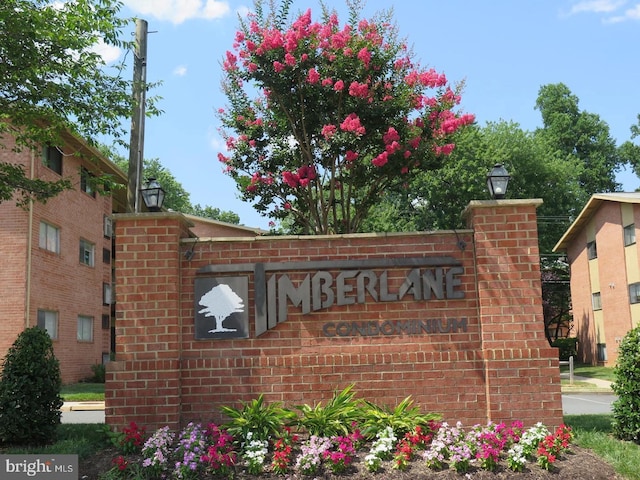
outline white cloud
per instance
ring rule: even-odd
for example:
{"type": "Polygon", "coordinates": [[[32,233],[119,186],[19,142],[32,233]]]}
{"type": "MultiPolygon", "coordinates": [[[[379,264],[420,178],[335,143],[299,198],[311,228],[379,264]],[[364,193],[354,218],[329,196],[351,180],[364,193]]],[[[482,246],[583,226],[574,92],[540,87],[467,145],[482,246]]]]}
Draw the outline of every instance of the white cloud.
{"type": "Polygon", "coordinates": [[[137,13],[146,16],[152,17],[158,20],[169,21],[175,24],[180,24],[187,20],[200,18],[205,19],[211,19],[222,18],[230,12],[229,4],[225,1],[210,0],[168,0],[124,0],[124,4],[137,13]]]}
{"type": "Polygon", "coordinates": [[[587,12],[590,13],[609,13],[613,12],[625,4],[627,0],[583,0],[575,4],[571,7],[570,14],[575,14],[587,12]]]}
{"type": "Polygon", "coordinates": [[[629,20],[636,20],[636,21],[640,20],[640,4],[633,6],[633,8],[625,10],[623,15],[615,16],[606,19],[604,22],[609,24],[620,23],[629,20]]]}
{"type": "Polygon", "coordinates": [[[119,58],[121,54],[122,50],[118,47],[113,45],[109,45],[105,43],[101,38],[97,44],[90,49],[101,56],[107,65],[113,62],[119,58]]]}
{"type": "Polygon", "coordinates": [[[179,65],[173,70],[173,74],[177,76],[185,76],[187,73],[187,67],[183,65],[179,65]]]}

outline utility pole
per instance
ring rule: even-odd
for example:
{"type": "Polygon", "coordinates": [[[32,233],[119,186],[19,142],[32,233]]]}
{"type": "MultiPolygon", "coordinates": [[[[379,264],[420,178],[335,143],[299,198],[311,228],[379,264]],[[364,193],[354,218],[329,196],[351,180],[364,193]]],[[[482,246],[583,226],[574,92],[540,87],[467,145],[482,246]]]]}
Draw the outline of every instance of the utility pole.
{"type": "Polygon", "coordinates": [[[134,54],[133,93],[134,106],[131,121],[131,132],[129,152],[127,209],[127,213],[139,213],[141,180],[143,168],[144,142],[144,129],[146,94],[147,39],[148,24],[146,20],[138,19],[136,23],[136,46],[134,54]]]}

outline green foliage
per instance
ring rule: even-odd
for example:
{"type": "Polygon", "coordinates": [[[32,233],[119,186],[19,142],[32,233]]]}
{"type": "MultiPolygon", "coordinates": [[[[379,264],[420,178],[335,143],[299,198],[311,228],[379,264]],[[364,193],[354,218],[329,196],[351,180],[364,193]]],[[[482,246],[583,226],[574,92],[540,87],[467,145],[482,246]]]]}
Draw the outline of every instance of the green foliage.
{"type": "Polygon", "coordinates": [[[105,383],[106,371],[106,365],[102,364],[92,364],[91,369],[93,374],[94,375],[87,380],[91,383],[105,383]]]}
{"type": "Polygon", "coordinates": [[[21,165],[4,163],[0,163],[0,203],[12,199],[17,193],[16,200],[17,206],[26,207],[31,200],[43,202],[65,190],[72,189],[72,183],[67,179],[62,179],[50,182],[35,178],[29,178],[26,174],[24,169],[21,165]]]}
{"type": "Polygon", "coordinates": [[[31,327],[21,333],[10,348],[3,362],[2,376],[0,378],[0,444],[37,445],[49,444],[55,440],[56,430],[60,423],[62,401],[60,396],[61,382],[59,363],[54,354],[52,342],[46,331],[37,327],[31,327]]]}
{"type": "MultiPolygon", "coordinates": [[[[117,0],[77,0],[70,2],[51,2],[47,0],[3,0],[0,4],[0,105],[0,148],[6,147],[8,136],[16,140],[15,150],[38,148],[43,145],[62,145],[64,135],[69,132],[94,144],[98,137],[109,137],[123,145],[128,133],[128,120],[131,115],[133,101],[131,93],[133,81],[124,79],[122,73],[125,65],[109,67],[96,48],[100,46],[121,49],[133,48],[133,41],[121,41],[125,28],[132,25],[131,19],[118,17],[122,3],[117,0]]],[[[11,170],[3,163],[0,172],[0,202],[12,197],[7,193],[15,190],[19,193],[18,202],[23,203],[30,197],[40,201],[55,195],[71,185],[63,181],[51,182],[32,181],[19,170],[11,170]]],[[[154,97],[149,95],[147,111],[151,115],[158,114],[154,97]]]]}
{"type": "Polygon", "coordinates": [[[613,405],[613,432],[619,439],[632,441],[640,445],[640,327],[636,327],[628,332],[619,345],[617,363],[614,369],[615,380],[611,386],[618,398],[613,405]]]}
{"type": "Polygon", "coordinates": [[[311,435],[315,435],[323,437],[328,437],[342,435],[347,435],[351,430],[352,423],[360,421],[362,413],[359,400],[354,399],[355,394],[353,390],[354,385],[350,385],[340,392],[334,392],[332,398],[323,406],[321,402],[313,406],[306,404],[295,407],[300,413],[297,424],[311,435]]]}
{"type": "Polygon", "coordinates": [[[558,338],[550,345],[559,349],[559,359],[563,361],[569,360],[569,357],[577,355],[577,350],[578,338],[558,338]]]}
{"type": "Polygon", "coordinates": [[[248,402],[242,402],[241,408],[236,408],[225,406],[221,407],[221,411],[231,419],[221,426],[237,439],[246,439],[249,432],[252,432],[252,440],[267,440],[271,437],[281,435],[284,426],[295,418],[295,413],[282,407],[280,403],[265,403],[263,393],[258,398],[248,402]]]}
{"type": "MultiPolygon", "coordinates": [[[[238,215],[231,211],[225,211],[210,206],[192,205],[190,199],[190,195],[175,177],[170,170],[163,166],[158,159],[146,159],[144,162],[144,169],[143,174],[145,178],[155,178],[165,191],[164,208],[187,214],[190,214],[202,217],[229,223],[236,224],[240,224],[240,219],[238,215]]],[[[110,152],[104,146],[102,150],[105,154],[113,158],[114,163],[122,170],[126,172],[128,169],[128,160],[121,156],[110,152]]]]}
{"type": "Polygon", "coordinates": [[[413,431],[415,427],[420,426],[426,430],[431,421],[435,421],[440,419],[440,415],[432,413],[423,414],[418,407],[413,405],[413,400],[408,396],[393,409],[387,406],[378,406],[366,400],[363,412],[363,418],[361,426],[363,435],[370,437],[383,430],[387,427],[391,427],[396,435],[401,439],[408,432],[413,431]]]}

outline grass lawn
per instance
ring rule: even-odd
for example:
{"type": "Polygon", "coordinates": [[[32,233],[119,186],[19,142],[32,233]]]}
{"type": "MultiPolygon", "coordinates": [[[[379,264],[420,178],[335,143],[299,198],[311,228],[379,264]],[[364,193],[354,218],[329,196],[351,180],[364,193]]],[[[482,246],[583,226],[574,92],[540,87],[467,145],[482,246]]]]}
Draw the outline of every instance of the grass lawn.
{"type": "MultiPolygon", "coordinates": [[[[606,367],[586,365],[578,364],[574,364],[574,375],[605,380],[610,381],[615,381],[614,371],[614,367],[606,367]]],[[[561,373],[569,373],[569,365],[562,365],[560,368],[561,373]]]]}
{"type": "Polygon", "coordinates": [[[571,427],[575,435],[575,443],[581,447],[589,449],[615,468],[616,472],[627,479],[640,480],[640,446],[631,442],[626,442],[615,439],[612,435],[611,422],[614,417],[610,414],[602,414],[600,415],[568,415],[564,416],[565,423],[571,427]]]}
{"type": "Polygon", "coordinates": [[[61,390],[61,396],[64,401],[72,402],[89,401],[104,401],[105,383],[83,383],[72,384],[63,386],[61,390]]]}

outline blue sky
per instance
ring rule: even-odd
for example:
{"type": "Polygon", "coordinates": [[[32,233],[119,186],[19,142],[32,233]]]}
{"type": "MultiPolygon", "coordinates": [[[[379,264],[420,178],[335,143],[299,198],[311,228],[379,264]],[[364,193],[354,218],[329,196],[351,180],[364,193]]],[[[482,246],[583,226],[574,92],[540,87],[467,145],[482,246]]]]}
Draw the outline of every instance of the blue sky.
{"type": "MultiPolygon", "coordinates": [[[[636,123],[639,113],[640,64],[636,52],[640,39],[640,2],[624,0],[445,0],[396,1],[367,0],[362,16],[367,18],[393,5],[393,17],[401,34],[413,48],[416,62],[445,74],[451,83],[466,81],[460,110],[474,114],[481,126],[490,121],[508,120],[518,123],[525,131],[541,127],[540,113],[533,108],[541,85],[563,82],[579,99],[581,109],[596,114],[609,125],[611,134],[618,144],[630,139],[630,126],[636,123]]],[[[149,22],[147,80],[164,82],[154,93],[163,97],[159,105],[164,115],[147,120],[145,128],[145,158],[158,158],[190,194],[191,202],[237,212],[243,225],[268,229],[268,221],[239,199],[235,183],[223,173],[216,156],[224,147],[218,132],[217,108],[226,107],[226,99],[220,89],[221,72],[220,63],[226,51],[231,50],[238,24],[237,16],[253,6],[253,1],[175,0],[124,0],[123,15],[134,15],[149,22]]],[[[294,0],[292,12],[312,9],[313,20],[320,20],[319,0],[294,0]]],[[[640,187],[640,180],[628,169],[617,177],[627,191],[640,187]]],[[[326,5],[337,10],[342,24],[347,20],[344,0],[325,0],[326,5]]],[[[115,57],[126,53],[113,51],[115,57]]]]}

